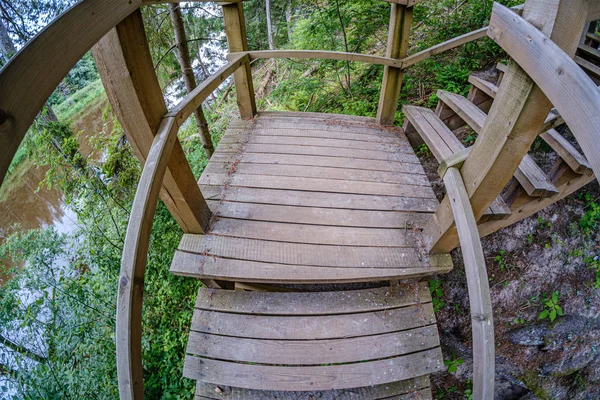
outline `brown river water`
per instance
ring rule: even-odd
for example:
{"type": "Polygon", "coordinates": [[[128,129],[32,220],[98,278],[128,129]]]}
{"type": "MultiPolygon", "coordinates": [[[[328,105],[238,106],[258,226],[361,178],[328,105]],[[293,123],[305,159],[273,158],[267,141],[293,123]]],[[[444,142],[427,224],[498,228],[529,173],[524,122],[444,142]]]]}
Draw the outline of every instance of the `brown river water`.
{"type": "MultiPolygon", "coordinates": [[[[48,189],[39,185],[44,178],[47,168],[37,168],[30,163],[16,167],[12,176],[7,176],[0,190],[0,244],[11,233],[17,230],[27,230],[50,226],[54,226],[57,231],[63,233],[68,233],[74,230],[77,225],[76,215],[64,204],[63,195],[55,189],[48,189]]],[[[83,155],[87,156],[92,152],[88,142],[88,135],[103,131],[102,111],[106,105],[106,97],[83,112],[81,116],[76,118],[72,125],[74,131],[84,131],[80,138],[80,149],[83,155]]],[[[2,276],[0,271],[0,285],[6,280],[7,276],[2,276]]],[[[91,155],[95,158],[96,154],[91,155]]]]}

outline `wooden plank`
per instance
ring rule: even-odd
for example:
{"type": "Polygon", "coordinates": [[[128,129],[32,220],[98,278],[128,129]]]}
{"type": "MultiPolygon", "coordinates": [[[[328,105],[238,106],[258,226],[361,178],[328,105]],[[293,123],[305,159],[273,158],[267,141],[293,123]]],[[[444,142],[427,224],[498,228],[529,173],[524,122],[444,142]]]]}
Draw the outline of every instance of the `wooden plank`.
{"type": "Polygon", "coordinates": [[[557,131],[554,129],[548,130],[550,131],[545,132],[540,135],[549,146],[564,160],[575,173],[580,174],[589,174],[592,172],[589,163],[582,154],[557,131]]]}
{"type": "Polygon", "coordinates": [[[439,339],[436,324],[410,330],[379,335],[375,341],[372,336],[344,339],[316,340],[284,340],[275,340],[253,339],[206,334],[193,331],[190,334],[187,347],[187,353],[196,356],[239,362],[247,362],[264,364],[303,365],[314,365],[365,361],[397,356],[429,349],[439,346],[439,339]]]}
{"type": "Polygon", "coordinates": [[[384,0],[384,1],[401,5],[408,7],[412,7],[417,4],[424,0],[384,0]]]}
{"type": "Polygon", "coordinates": [[[234,135],[229,132],[221,139],[220,143],[237,143],[244,142],[254,144],[266,144],[293,145],[317,147],[322,147],[345,148],[357,150],[367,150],[387,152],[402,152],[407,153],[413,151],[408,142],[384,143],[365,141],[342,140],[335,138],[320,138],[285,136],[272,136],[258,135],[253,132],[234,135]]]}
{"type": "Polygon", "coordinates": [[[321,156],[370,160],[377,160],[393,162],[418,162],[418,158],[413,153],[403,152],[394,153],[370,150],[357,150],[341,148],[319,147],[315,147],[292,145],[281,145],[269,144],[265,145],[251,144],[229,144],[226,143],[218,145],[216,153],[240,153],[242,146],[245,153],[263,153],[290,154],[314,156],[321,156]]]}
{"type": "Polygon", "coordinates": [[[178,140],[177,135],[178,128],[173,118],[166,118],[160,126],[150,149],[146,165],[142,172],[134,200],[126,235],[121,263],[116,318],[116,337],[117,369],[120,398],[143,398],[142,339],[142,301],[145,271],[151,231],[162,181],[168,165],[171,151],[178,140]]]}
{"type": "Polygon", "coordinates": [[[576,56],[574,59],[577,64],[593,79],[594,79],[597,84],[598,82],[596,81],[600,80],[600,67],[580,57],[576,56]]]}
{"type": "MultiPolygon", "coordinates": [[[[430,217],[429,213],[418,212],[390,211],[350,210],[346,209],[328,208],[285,206],[270,204],[261,204],[239,203],[227,201],[221,202],[209,201],[209,205],[213,211],[216,217],[234,218],[238,219],[287,223],[295,222],[301,224],[310,224],[326,226],[379,228],[394,228],[409,229],[413,227],[424,226],[430,217]]],[[[432,212],[433,208],[427,211],[432,212]]]]}
{"type": "Polygon", "coordinates": [[[389,309],[384,311],[366,312],[355,314],[295,316],[271,316],[224,313],[202,310],[195,310],[190,329],[197,332],[215,334],[232,337],[277,340],[307,340],[349,338],[376,335],[407,330],[435,324],[435,318],[431,302],[415,306],[389,309]]]}
{"type": "Polygon", "coordinates": [[[435,195],[430,185],[406,185],[372,182],[348,181],[336,179],[331,179],[296,177],[280,176],[235,174],[231,175],[225,174],[203,174],[199,181],[200,184],[211,185],[226,185],[230,187],[241,187],[307,191],[314,192],[340,193],[404,197],[436,199],[435,195]]]}
{"type": "Polygon", "coordinates": [[[473,398],[482,399],[494,398],[495,369],[495,349],[492,307],[485,260],[480,240],[476,221],[460,171],[456,168],[450,168],[444,177],[444,183],[447,190],[459,235],[466,273],[472,325],[473,339],[474,370],[473,375],[473,398]]]}
{"type": "Polygon", "coordinates": [[[442,53],[460,46],[464,44],[472,42],[486,36],[487,34],[487,26],[479,29],[462,35],[451,39],[445,42],[441,43],[402,59],[402,68],[406,69],[415,64],[433,56],[442,53]]]}
{"type": "MultiPolygon", "coordinates": [[[[461,170],[471,201],[476,219],[480,217],[506,185],[539,132],[551,108],[551,104],[540,88],[536,86],[528,74],[533,78],[534,65],[540,64],[537,58],[530,60],[527,73],[514,62],[509,65],[496,99],[493,104],[481,134],[461,170]]],[[[551,40],[555,40],[574,53],[580,34],[571,27],[584,24],[586,3],[581,0],[574,3],[572,7],[566,7],[562,2],[558,2],[550,9],[536,2],[528,3],[524,10],[524,15],[533,20],[551,37],[550,41],[541,33],[508,9],[497,4],[493,7],[496,14],[501,13],[501,17],[496,17],[497,23],[491,26],[488,34],[502,46],[507,48],[520,43],[520,51],[508,51],[520,65],[527,64],[522,58],[522,53],[528,52],[525,48],[531,45],[527,38],[534,33],[539,38],[535,45],[555,46],[551,40]],[[530,26],[526,33],[521,32],[519,37],[505,31],[512,32],[526,26],[530,26]]],[[[435,216],[424,232],[428,248],[435,252],[448,252],[459,244],[450,205],[447,198],[441,204],[435,216]]],[[[563,71],[563,65],[554,64],[552,71],[548,70],[544,85],[551,87],[556,81],[557,70],[563,71]]],[[[552,101],[559,111],[558,102],[552,101]]],[[[538,84],[542,84],[542,80],[535,79],[538,84]]],[[[574,64],[573,60],[563,60],[574,64]]],[[[572,87],[562,90],[572,91],[572,87]]],[[[584,76],[580,68],[575,67],[584,76]]]]}
{"type": "MultiPolygon", "coordinates": [[[[222,7],[225,32],[230,53],[237,52],[244,52],[248,51],[243,5],[241,1],[236,4],[223,4],[222,7]]],[[[246,61],[243,67],[237,69],[234,73],[234,79],[236,91],[237,101],[241,118],[246,119],[253,118],[257,111],[250,63],[246,61]]]]}
{"type": "Polygon", "coordinates": [[[263,164],[310,166],[373,171],[424,174],[423,168],[417,159],[412,159],[401,162],[392,162],[384,160],[357,159],[329,156],[320,156],[289,154],[263,153],[245,153],[240,154],[232,152],[225,152],[221,153],[217,153],[211,158],[211,162],[222,162],[229,163],[238,161],[242,163],[263,164]]]}
{"type": "Polygon", "coordinates": [[[277,392],[270,392],[251,390],[232,387],[225,387],[217,389],[216,385],[198,381],[196,388],[196,395],[202,398],[230,400],[253,400],[276,399],[312,400],[316,399],[327,400],[369,400],[392,399],[403,399],[416,398],[422,400],[431,400],[430,382],[427,374],[413,379],[396,382],[392,382],[387,384],[347,390],[343,390],[319,392],[291,392],[287,391],[277,392]]]}
{"type": "Polygon", "coordinates": [[[600,50],[597,49],[591,46],[582,43],[580,44],[579,44],[577,49],[579,54],[597,62],[600,62],[600,50]]]}
{"type": "Polygon", "coordinates": [[[498,90],[498,86],[492,83],[482,79],[473,75],[469,75],[468,82],[483,92],[491,98],[495,98],[497,94],[498,90]]]}
{"type": "Polygon", "coordinates": [[[298,177],[335,179],[347,181],[358,181],[388,183],[400,184],[423,185],[429,185],[429,181],[426,175],[415,172],[408,174],[392,173],[394,172],[324,167],[274,164],[232,163],[211,162],[205,169],[203,176],[207,176],[211,174],[227,174],[234,170],[236,175],[245,175],[249,174],[262,175],[279,176],[298,177]]]}
{"type": "Polygon", "coordinates": [[[589,32],[585,34],[586,39],[587,39],[598,44],[600,44],[600,36],[594,33],[589,33],[589,32]]]}
{"type": "Polygon", "coordinates": [[[282,223],[259,221],[243,221],[235,219],[219,218],[212,228],[209,234],[221,236],[299,243],[350,246],[404,247],[411,246],[416,247],[415,239],[406,230],[394,229],[377,229],[314,225],[290,223],[282,223]]]}
{"type": "Polygon", "coordinates": [[[328,267],[401,268],[422,267],[426,261],[413,247],[388,247],[376,248],[372,247],[319,245],[268,241],[207,235],[191,235],[185,234],[181,240],[178,250],[202,255],[269,263],[328,267]]]}
{"type": "MultiPolygon", "coordinates": [[[[239,187],[228,188],[225,198],[228,201],[247,203],[269,204],[308,207],[316,207],[336,209],[390,211],[427,211],[431,212],[437,208],[438,204],[436,199],[430,199],[403,197],[363,195],[332,193],[297,191],[286,190],[284,197],[279,189],[262,189],[239,187]]],[[[223,188],[219,186],[200,185],[202,192],[208,200],[223,200],[223,188]]]]}
{"type": "Polygon", "coordinates": [[[385,281],[403,279],[418,279],[437,274],[449,272],[452,268],[451,258],[444,255],[438,255],[430,256],[429,265],[418,268],[345,268],[279,264],[227,259],[184,252],[176,251],[170,269],[172,274],[205,279],[213,279],[238,282],[309,284],[347,283],[385,281]]]}
{"type": "MultiPolygon", "coordinates": [[[[285,50],[268,50],[252,51],[246,52],[251,60],[260,59],[279,59],[283,58],[290,59],[323,59],[365,63],[379,65],[393,66],[400,67],[403,61],[390,57],[385,57],[368,55],[353,53],[333,51],[313,50],[285,50]]],[[[240,53],[231,53],[232,56],[240,53]]]]}
{"type": "MultiPolygon", "coordinates": [[[[408,6],[392,3],[391,7],[386,57],[391,58],[402,58],[406,56],[409,45],[409,39],[413,16],[413,8],[408,6]]],[[[403,71],[401,68],[393,67],[385,65],[376,118],[377,123],[381,125],[393,125],[398,105],[398,101],[402,83],[403,71]]]]}
{"type": "Polygon", "coordinates": [[[451,156],[455,153],[461,151],[464,146],[460,142],[448,128],[442,124],[436,124],[434,120],[439,120],[435,114],[430,110],[425,108],[410,106],[404,106],[403,111],[410,122],[425,142],[433,154],[439,162],[451,156]]]}
{"type": "Polygon", "coordinates": [[[218,384],[230,384],[234,382],[236,386],[252,389],[265,390],[326,390],[346,388],[361,387],[397,381],[442,370],[444,369],[440,348],[384,360],[335,366],[295,367],[285,367],[239,364],[199,358],[187,355],[184,370],[184,376],[190,378],[218,384]],[[381,372],[387,370],[387,375],[381,372]]]}
{"type": "Polygon", "coordinates": [[[413,283],[367,289],[341,291],[261,293],[222,291],[200,288],[196,300],[195,307],[202,310],[220,312],[229,312],[237,314],[259,315],[277,315],[281,316],[298,315],[337,315],[381,311],[411,306],[421,303],[427,303],[431,302],[428,285],[424,282],[413,283]],[[295,307],[289,307],[292,303],[295,307]]]}
{"type": "Polygon", "coordinates": [[[307,130],[331,131],[352,133],[381,134],[388,136],[397,136],[402,139],[402,132],[398,129],[390,126],[378,127],[368,123],[360,124],[352,122],[346,122],[343,120],[330,120],[326,123],[315,119],[293,118],[280,119],[270,118],[259,118],[254,125],[255,128],[269,128],[278,129],[285,128],[307,130]]]}
{"type": "MultiPolygon", "coordinates": [[[[544,40],[544,35],[524,20],[518,24],[510,24],[500,7],[496,7],[495,20],[495,29],[490,32],[491,37],[499,43],[526,71],[530,76],[541,88],[558,110],[573,133],[597,176],[600,176],[600,142],[597,130],[600,118],[597,112],[600,106],[600,93],[597,87],[593,82],[577,65],[568,54],[562,51],[556,44],[551,41],[544,40]],[[508,22],[511,27],[508,37],[515,40],[502,39],[498,34],[499,30],[506,27],[508,22]],[[528,41],[521,40],[518,35],[525,33],[534,35],[536,40],[528,41]],[[538,58],[545,61],[537,67],[533,67],[534,59],[538,58]]],[[[577,10],[569,11],[578,17],[577,10]]]]}
{"type": "Polygon", "coordinates": [[[0,147],[0,182],[1,185],[11,162],[25,134],[48,98],[64,77],[86,52],[112,28],[141,5],[139,0],[124,2],[120,0],[109,0],[101,2],[93,0],[83,0],[67,10],[32,39],[2,68],[0,76],[0,147]]]}
{"type": "Polygon", "coordinates": [[[244,67],[248,62],[248,57],[234,57],[230,62],[226,64],[205,80],[198,86],[184,97],[167,115],[175,118],[180,127],[194,111],[200,107],[205,99],[215,90],[232,74],[240,68],[244,67]]]}
{"type": "MultiPolygon", "coordinates": [[[[144,164],[150,151],[151,144],[163,117],[167,111],[155,72],[145,34],[141,13],[136,11],[121,22],[94,46],[93,53],[112,108],[116,115],[138,159],[144,164]]],[[[184,232],[201,233],[210,218],[210,212],[200,192],[194,184],[195,180],[180,143],[176,142],[173,149],[161,191],[161,198],[184,232]]]]}
{"type": "MultiPolygon", "coordinates": [[[[520,163],[514,176],[530,196],[535,197],[549,197],[559,192],[547,176],[529,155],[525,155],[523,159],[520,163]]],[[[487,114],[462,96],[440,90],[437,93],[438,97],[446,104],[478,134],[482,131],[487,114]]]]}
{"type": "MultiPolygon", "coordinates": [[[[279,137],[313,138],[334,139],[364,143],[385,143],[402,145],[401,139],[385,132],[379,132],[368,128],[360,130],[360,133],[350,132],[348,128],[340,127],[338,131],[329,130],[304,129],[302,125],[295,128],[282,128],[276,129],[265,127],[258,127],[252,130],[252,136],[279,137]]],[[[233,135],[243,135],[247,129],[237,129],[230,126],[227,131],[223,139],[233,135]]]]}
{"type": "Polygon", "coordinates": [[[375,126],[375,118],[363,116],[344,114],[329,113],[307,112],[277,111],[262,111],[258,113],[259,117],[270,118],[283,118],[287,119],[295,117],[298,117],[306,119],[316,119],[325,121],[332,120],[342,120],[346,122],[352,122],[362,124],[368,123],[375,126]]]}

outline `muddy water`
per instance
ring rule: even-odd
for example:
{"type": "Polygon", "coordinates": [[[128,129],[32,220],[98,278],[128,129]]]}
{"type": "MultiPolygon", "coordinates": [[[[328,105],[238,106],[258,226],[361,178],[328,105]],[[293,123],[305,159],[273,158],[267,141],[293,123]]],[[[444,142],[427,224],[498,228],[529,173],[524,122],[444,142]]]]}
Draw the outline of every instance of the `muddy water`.
{"type": "MultiPolygon", "coordinates": [[[[55,189],[40,188],[39,184],[44,178],[47,168],[37,168],[29,163],[20,164],[11,175],[6,178],[0,190],[0,243],[11,233],[17,230],[27,230],[50,226],[54,226],[60,233],[68,233],[74,230],[76,226],[76,216],[64,203],[63,195],[55,189]]],[[[80,137],[80,149],[84,156],[90,155],[89,136],[103,130],[102,112],[106,104],[106,99],[95,105],[78,118],[72,125],[74,131],[84,131],[80,137]]],[[[8,277],[0,275],[0,285],[8,277]]],[[[100,155],[92,154],[92,159],[100,155]]],[[[110,132],[110,125],[106,131],[110,132]]]]}

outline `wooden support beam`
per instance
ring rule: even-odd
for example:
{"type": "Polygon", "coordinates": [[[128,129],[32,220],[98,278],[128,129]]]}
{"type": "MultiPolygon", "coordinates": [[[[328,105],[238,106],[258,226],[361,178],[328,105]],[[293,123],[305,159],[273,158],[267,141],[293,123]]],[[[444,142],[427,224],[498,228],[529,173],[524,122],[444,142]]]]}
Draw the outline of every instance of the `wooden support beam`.
{"type": "MultiPolygon", "coordinates": [[[[222,5],[226,37],[228,42],[229,52],[244,52],[248,51],[248,47],[242,2],[235,4],[222,5]]],[[[246,62],[245,66],[237,70],[234,74],[234,79],[239,110],[242,119],[252,119],[257,112],[250,62],[246,62]]]]}
{"type": "Polygon", "coordinates": [[[25,134],[49,97],[65,76],[90,47],[120,21],[139,7],[140,1],[105,0],[101,2],[94,0],[82,0],[62,14],[26,44],[2,69],[0,75],[0,185],[3,180],[10,164],[25,134]]]}
{"type": "MultiPolygon", "coordinates": [[[[402,58],[406,56],[408,49],[410,29],[412,23],[413,9],[403,5],[392,3],[387,47],[386,52],[386,57],[391,58],[402,58]]],[[[385,125],[393,125],[402,83],[403,73],[402,69],[388,66],[385,66],[376,120],[378,124],[385,125]]]]}
{"type": "MultiPolygon", "coordinates": [[[[122,21],[94,46],[93,51],[101,78],[113,110],[117,116],[137,157],[144,164],[161,121],[167,110],[157,78],[155,74],[144,30],[141,12],[138,10],[122,21]]],[[[161,198],[185,233],[202,233],[210,218],[210,211],[198,187],[180,144],[176,142],[174,146],[160,194],[161,198]]]]}
{"type": "MultiPolygon", "coordinates": [[[[501,86],[482,131],[472,150],[461,169],[462,176],[467,188],[475,217],[479,219],[509,181],[540,131],[552,106],[546,96],[521,67],[512,61],[508,67],[501,86]]],[[[569,54],[574,55],[584,26],[588,3],[586,0],[556,0],[550,6],[546,0],[528,0],[523,11],[523,17],[537,26],[559,46],[569,54]]],[[[449,199],[446,195],[424,232],[427,247],[433,252],[447,253],[459,244],[458,237],[449,199]]]]}

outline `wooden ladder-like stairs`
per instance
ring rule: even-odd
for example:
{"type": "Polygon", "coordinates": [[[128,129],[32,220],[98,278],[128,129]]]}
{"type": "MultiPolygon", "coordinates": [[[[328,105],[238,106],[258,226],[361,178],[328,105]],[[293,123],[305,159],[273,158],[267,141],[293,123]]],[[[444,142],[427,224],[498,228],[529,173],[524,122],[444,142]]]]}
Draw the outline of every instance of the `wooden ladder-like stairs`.
{"type": "Polygon", "coordinates": [[[170,267],[173,273],[197,278],[219,288],[200,288],[192,321],[183,376],[198,380],[197,397],[221,399],[431,399],[428,374],[444,369],[430,293],[422,278],[452,270],[451,257],[425,253],[420,228],[425,225],[439,204],[415,153],[400,128],[382,128],[369,118],[303,113],[261,113],[251,121],[233,121],[198,182],[214,215],[206,235],[184,235],[170,267]]]}

